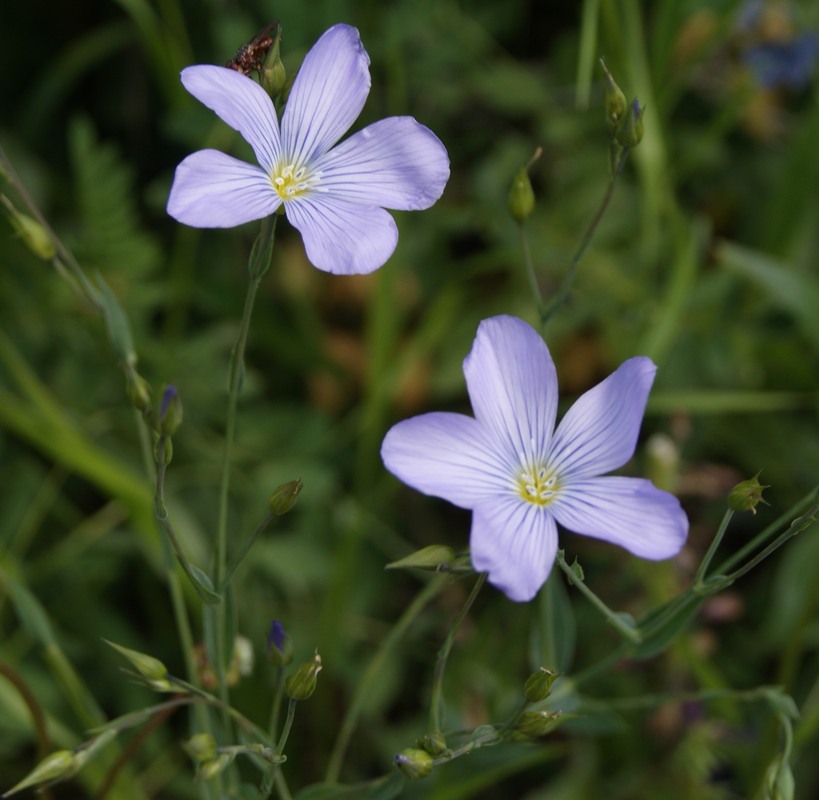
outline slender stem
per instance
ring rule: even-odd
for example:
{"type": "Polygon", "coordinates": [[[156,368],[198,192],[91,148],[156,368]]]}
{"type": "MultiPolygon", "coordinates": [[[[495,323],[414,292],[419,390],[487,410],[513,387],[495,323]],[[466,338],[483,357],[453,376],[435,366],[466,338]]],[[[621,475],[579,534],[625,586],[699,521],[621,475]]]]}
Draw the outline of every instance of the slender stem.
{"type": "Polygon", "coordinates": [[[541,313],[541,324],[543,328],[560,308],[567,298],[580,264],[591,242],[595,232],[610,203],[617,180],[621,174],[629,153],[628,149],[624,148],[620,153],[612,173],[606,192],[598,209],[588,226],[584,234],[579,247],[572,260],[567,274],[563,281],[556,297],[548,309],[541,313]]]}
{"type": "Polygon", "coordinates": [[[368,693],[384,663],[388,654],[412,622],[435,595],[450,578],[440,575],[428,582],[424,588],[414,599],[384,639],[376,653],[359,680],[354,694],[341,725],[329,760],[324,783],[337,783],[345,754],[368,693]]]}
{"type": "Polygon", "coordinates": [[[279,719],[284,686],[284,671],[283,667],[277,667],[274,685],[274,692],[268,729],[271,739],[275,739],[279,719]]]}
{"type": "Polygon", "coordinates": [[[697,571],[693,582],[695,589],[701,587],[708,568],[723,538],[729,524],[735,512],[731,509],[727,509],[724,515],[716,534],[713,539],[697,571]]]}
{"type": "Polygon", "coordinates": [[[298,701],[290,697],[289,701],[286,719],[276,749],[276,756],[282,756],[291,730],[295,715],[296,706],[298,701]]]}
{"type": "MultiPolygon", "coordinates": [[[[226,428],[221,471],[217,528],[217,542],[213,584],[218,588],[224,584],[226,566],[230,471],[236,426],[238,399],[244,371],[244,356],[253,308],[262,277],[269,266],[274,239],[276,215],[263,219],[261,230],[252,250],[249,262],[249,280],[238,335],[230,356],[228,376],[228,401],[226,415],[226,428]]],[[[216,607],[214,636],[216,668],[222,700],[227,700],[227,687],[225,679],[225,602],[216,607]]]]}
{"type": "Polygon", "coordinates": [[[232,559],[226,570],[222,585],[217,587],[217,591],[221,594],[226,588],[241,563],[259,536],[263,533],[273,520],[276,515],[269,511],[245,542],[240,550],[232,559]]]}
{"type": "Polygon", "coordinates": [[[486,582],[487,573],[480,573],[464,605],[454,620],[446,638],[438,654],[434,670],[432,692],[430,708],[430,733],[436,733],[441,730],[440,723],[443,687],[443,680],[446,664],[453,645],[456,633],[470,610],[480,590],[486,582]]]}
{"type": "MultiPolygon", "coordinates": [[[[188,578],[203,600],[207,600],[207,589],[195,576],[192,571],[191,566],[177,537],[168,515],[164,495],[164,482],[166,471],[166,450],[169,443],[167,436],[160,436],[157,442],[156,451],[156,486],[154,499],[155,513],[157,519],[165,532],[180,565],[188,578]]],[[[211,595],[215,596],[211,591],[211,595]]]]}
{"type": "Polygon", "coordinates": [[[544,303],[543,298],[534,269],[526,228],[525,222],[520,222],[519,229],[521,247],[523,254],[525,268],[532,292],[536,302],[538,314],[542,317],[544,313],[544,303]]]}
{"type": "Polygon", "coordinates": [[[567,576],[569,580],[606,618],[618,631],[624,638],[635,644],[639,643],[641,639],[641,634],[636,628],[624,621],[622,617],[614,612],[587,586],[585,582],[577,577],[571,568],[566,562],[562,551],[558,551],[556,560],[558,565],[567,576]]]}

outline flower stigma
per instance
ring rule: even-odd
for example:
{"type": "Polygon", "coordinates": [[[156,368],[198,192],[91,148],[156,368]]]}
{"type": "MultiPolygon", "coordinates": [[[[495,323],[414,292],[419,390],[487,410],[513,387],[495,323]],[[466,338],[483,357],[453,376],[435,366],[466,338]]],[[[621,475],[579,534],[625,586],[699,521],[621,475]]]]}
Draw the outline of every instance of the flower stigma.
{"type": "Polygon", "coordinates": [[[524,500],[535,505],[543,507],[548,506],[556,497],[559,491],[558,478],[557,473],[542,465],[532,465],[523,469],[517,477],[517,486],[520,497],[524,500]]]}

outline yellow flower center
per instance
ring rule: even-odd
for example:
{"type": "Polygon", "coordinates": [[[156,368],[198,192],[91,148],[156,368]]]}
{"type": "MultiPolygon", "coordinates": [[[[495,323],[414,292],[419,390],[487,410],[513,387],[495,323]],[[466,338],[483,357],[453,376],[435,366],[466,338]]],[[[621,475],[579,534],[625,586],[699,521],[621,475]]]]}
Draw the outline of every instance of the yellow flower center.
{"type": "Polygon", "coordinates": [[[541,465],[534,465],[523,469],[517,478],[519,495],[523,500],[538,506],[548,506],[556,497],[559,491],[558,475],[541,465]]]}
{"type": "Polygon", "coordinates": [[[305,167],[297,167],[291,163],[274,172],[271,179],[274,187],[284,201],[295,199],[308,191],[317,176],[309,176],[305,167]]]}

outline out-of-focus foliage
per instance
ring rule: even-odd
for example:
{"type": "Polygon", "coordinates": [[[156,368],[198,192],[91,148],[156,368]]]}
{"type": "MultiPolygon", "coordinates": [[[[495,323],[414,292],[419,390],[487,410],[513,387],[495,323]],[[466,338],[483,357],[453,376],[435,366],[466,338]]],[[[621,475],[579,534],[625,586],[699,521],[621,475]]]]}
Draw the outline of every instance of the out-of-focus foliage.
{"type": "MultiPolygon", "coordinates": [[[[692,521],[690,543],[673,564],[641,563],[612,548],[566,533],[560,544],[584,563],[586,582],[613,607],[638,615],[687,585],[721,518],[729,488],[761,469],[769,505],[736,517],[720,552],[728,556],[811,489],[819,472],[819,225],[819,71],[815,63],[819,10],[814,2],[711,2],[418,0],[305,2],[134,0],[54,4],[35,1],[0,6],[0,141],[50,223],[91,275],[100,274],[130,316],[141,372],[157,391],[165,381],[175,385],[186,407],[166,485],[168,505],[187,552],[203,568],[209,564],[218,489],[227,365],[245,290],[247,256],[257,227],[204,232],[180,227],[163,213],[174,166],[188,153],[207,146],[243,154],[244,142],[181,89],[177,72],[189,63],[222,63],[274,17],[283,25],[282,57],[290,75],[318,34],[337,21],[356,25],[372,60],[373,90],[358,126],[389,114],[411,114],[438,133],[450,152],[453,174],[442,201],[424,214],[397,214],[400,242],[392,261],[371,277],[324,276],[307,264],[299,237],[282,222],[251,326],[234,461],[230,530],[236,542],[253,531],[274,488],[297,478],[305,484],[297,507],[260,540],[237,577],[237,620],[257,654],[255,670],[232,690],[236,707],[266,727],[273,671],[263,656],[272,619],[284,621],[298,664],[320,649],[323,667],[314,696],[302,703],[288,746],[287,777],[294,790],[322,778],[340,718],[373,653],[425,578],[382,569],[425,544],[467,547],[469,515],[401,487],[381,466],[377,451],[385,431],[398,418],[432,409],[468,410],[461,367],[480,319],[502,312],[537,321],[507,200],[511,180],[539,145],[545,153],[529,172],[538,202],[526,226],[543,293],[554,294],[607,185],[609,157],[598,56],[645,108],[645,138],[629,160],[567,303],[546,331],[566,399],[585,390],[630,355],[648,354],[660,365],[634,473],[654,470],[681,497],[692,521]],[[657,441],[672,454],[664,472],[657,465],[657,441]]],[[[73,747],[98,722],[156,701],[144,687],[128,680],[104,638],[154,656],[183,675],[139,436],[105,327],[50,267],[35,259],[4,227],[0,238],[0,663],[23,678],[43,712],[52,749],[73,747]]],[[[765,705],[720,702],[584,714],[540,744],[482,750],[406,787],[404,796],[421,798],[753,798],[777,749],[777,727],[765,705]]],[[[819,531],[812,527],[759,570],[705,604],[688,632],[657,660],[630,663],[582,688],[604,701],[646,693],[781,684],[801,709],[793,743],[797,798],[819,793],[819,681],[819,531]]],[[[611,652],[618,642],[589,605],[558,583],[524,607],[486,590],[460,632],[444,681],[448,728],[474,727],[501,718],[519,703],[525,678],[541,665],[573,675],[611,652]]],[[[372,686],[341,777],[352,784],[390,771],[394,755],[423,735],[434,656],[470,586],[455,579],[405,636],[372,686]]],[[[109,797],[195,797],[192,768],[179,743],[192,733],[178,711],[140,745],[109,797]]],[[[41,758],[30,715],[13,683],[0,674],[0,789],[6,790],[41,758]]],[[[95,797],[119,753],[114,748],[51,797],[95,797]]]]}

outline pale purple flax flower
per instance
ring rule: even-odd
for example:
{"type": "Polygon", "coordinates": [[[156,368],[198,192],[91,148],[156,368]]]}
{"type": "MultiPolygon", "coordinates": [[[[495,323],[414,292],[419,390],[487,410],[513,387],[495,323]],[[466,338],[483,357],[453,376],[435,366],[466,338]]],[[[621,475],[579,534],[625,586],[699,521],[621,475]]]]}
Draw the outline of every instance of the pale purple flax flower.
{"type": "Polygon", "coordinates": [[[476,570],[488,572],[490,581],[516,602],[533,598],[549,575],[557,550],[557,522],[569,530],[614,543],[641,557],[660,561],[678,553],[687,537],[688,521],[676,498],[644,479],[601,475],[624,465],[632,457],[656,367],[647,357],[630,358],[605,380],[581,396],[555,428],[558,394],[556,371],[545,343],[533,328],[515,317],[499,316],[481,322],[471,351],[464,361],[464,372],[475,417],[445,412],[429,413],[400,422],[387,433],[381,450],[385,466],[404,482],[426,494],[437,496],[473,512],[470,542],[472,563],[476,570]]]}
{"type": "Polygon", "coordinates": [[[354,27],[338,24],[325,32],[306,56],[294,82],[280,124],[271,98],[257,82],[235,70],[213,65],[192,66],[182,70],[181,79],[186,89],[238,132],[251,146],[259,164],[249,164],[215,150],[201,150],[185,158],[178,166],[168,201],[168,213],[183,224],[204,228],[226,228],[266,217],[283,207],[288,220],[301,232],[309,261],[319,269],[339,274],[368,273],[383,265],[396,248],[398,233],[393,217],[384,209],[413,210],[427,209],[439,199],[450,174],[446,148],[430,130],[411,117],[392,117],[373,123],[334,147],[362,111],[370,89],[369,58],[354,27]]]}

